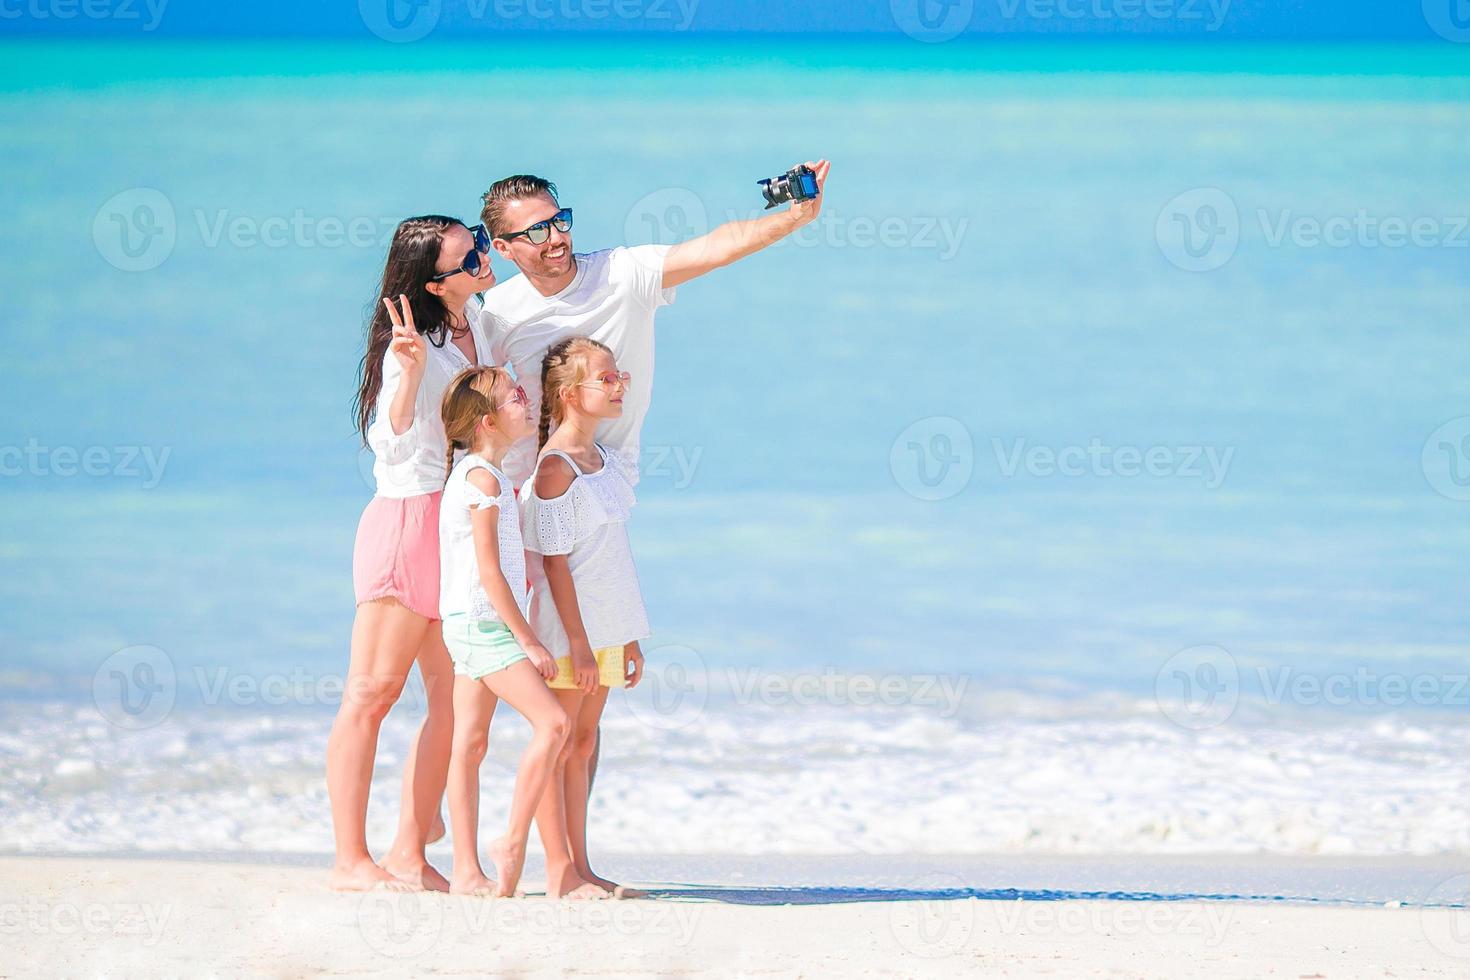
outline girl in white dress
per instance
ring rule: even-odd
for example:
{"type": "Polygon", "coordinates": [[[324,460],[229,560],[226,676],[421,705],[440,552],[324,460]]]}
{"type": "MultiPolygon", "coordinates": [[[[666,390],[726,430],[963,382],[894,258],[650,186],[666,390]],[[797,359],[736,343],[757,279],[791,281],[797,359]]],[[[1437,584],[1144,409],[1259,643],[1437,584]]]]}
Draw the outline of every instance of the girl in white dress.
{"type": "Polygon", "coordinates": [[[522,518],[532,592],[531,623],[557,660],[558,674],[548,682],[572,723],[572,735],[535,817],[547,856],[548,892],[554,897],[602,897],[620,893],[618,885],[593,873],[586,846],[589,769],[609,689],[635,685],[642,676],[643,656],[638,642],[650,634],[626,527],[634,501],[635,463],[594,440],[598,422],[620,416],[630,375],[619,372],[608,346],[581,336],[552,345],[542,366],[542,405],[536,469],[522,491],[522,518]]]}

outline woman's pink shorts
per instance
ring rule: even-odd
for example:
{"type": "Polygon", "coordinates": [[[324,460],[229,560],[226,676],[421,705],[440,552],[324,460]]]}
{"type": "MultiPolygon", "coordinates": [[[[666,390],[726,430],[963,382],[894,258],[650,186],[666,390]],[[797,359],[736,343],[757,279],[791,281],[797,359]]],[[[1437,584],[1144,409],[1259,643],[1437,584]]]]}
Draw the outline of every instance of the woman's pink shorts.
{"type": "Polygon", "coordinates": [[[440,559],[439,554],[439,516],[442,491],[401,499],[375,496],[365,509],[357,530],[353,558],[353,577],[357,604],[392,596],[411,611],[430,619],[439,620],[440,559]]]}

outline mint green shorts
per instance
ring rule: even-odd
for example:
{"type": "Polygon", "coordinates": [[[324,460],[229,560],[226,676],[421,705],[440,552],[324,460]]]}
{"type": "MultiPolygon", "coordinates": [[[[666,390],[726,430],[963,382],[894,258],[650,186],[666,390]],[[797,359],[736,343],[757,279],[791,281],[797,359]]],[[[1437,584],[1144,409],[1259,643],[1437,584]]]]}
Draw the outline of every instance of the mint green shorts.
{"type": "Polygon", "coordinates": [[[528,659],[505,624],[497,622],[481,622],[461,613],[444,618],[442,622],[443,637],[454,666],[454,673],[476,680],[509,667],[518,661],[528,659]]]}

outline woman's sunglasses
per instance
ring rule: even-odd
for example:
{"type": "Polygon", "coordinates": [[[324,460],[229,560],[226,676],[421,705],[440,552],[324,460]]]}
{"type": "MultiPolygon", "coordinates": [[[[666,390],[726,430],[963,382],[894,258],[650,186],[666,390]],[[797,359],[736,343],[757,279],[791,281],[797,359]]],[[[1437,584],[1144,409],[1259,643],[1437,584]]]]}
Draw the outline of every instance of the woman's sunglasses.
{"type": "Polygon", "coordinates": [[[475,276],[479,274],[483,262],[488,260],[491,238],[482,223],[470,230],[473,237],[473,246],[458,266],[446,272],[435,274],[429,281],[438,282],[463,272],[475,276]]]}
{"type": "Polygon", "coordinates": [[[524,236],[531,244],[538,245],[544,244],[549,238],[552,227],[563,234],[571,230],[573,222],[573,210],[563,208],[550,218],[535,223],[520,231],[498,236],[502,241],[510,241],[518,237],[524,236]]]}

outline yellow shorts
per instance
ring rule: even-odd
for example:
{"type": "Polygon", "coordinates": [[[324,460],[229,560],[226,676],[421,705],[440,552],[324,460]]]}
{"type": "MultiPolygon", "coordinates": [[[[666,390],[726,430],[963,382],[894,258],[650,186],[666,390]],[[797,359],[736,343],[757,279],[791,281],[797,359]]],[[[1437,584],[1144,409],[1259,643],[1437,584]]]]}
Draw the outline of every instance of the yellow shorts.
{"type": "MultiPolygon", "coordinates": [[[[622,688],[626,686],[626,665],[623,645],[596,649],[593,654],[598,666],[599,684],[610,688],[622,688]]],[[[547,682],[551,689],[573,690],[578,688],[574,681],[571,656],[557,658],[558,673],[555,678],[547,682]]]]}

